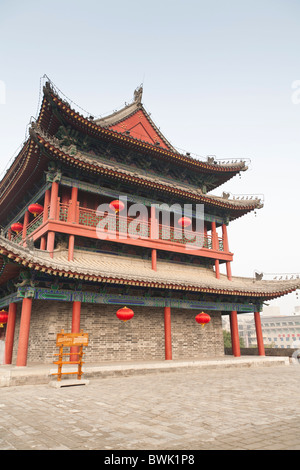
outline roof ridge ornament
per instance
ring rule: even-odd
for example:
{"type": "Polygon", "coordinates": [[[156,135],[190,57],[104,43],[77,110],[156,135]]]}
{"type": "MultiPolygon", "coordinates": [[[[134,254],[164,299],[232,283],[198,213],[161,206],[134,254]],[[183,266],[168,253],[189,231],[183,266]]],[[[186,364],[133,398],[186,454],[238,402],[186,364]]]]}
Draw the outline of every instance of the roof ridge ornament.
{"type": "Polygon", "coordinates": [[[134,102],[140,104],[142,99],[143,89],[143,84],[142,84],[134,90],[134,102]]]}

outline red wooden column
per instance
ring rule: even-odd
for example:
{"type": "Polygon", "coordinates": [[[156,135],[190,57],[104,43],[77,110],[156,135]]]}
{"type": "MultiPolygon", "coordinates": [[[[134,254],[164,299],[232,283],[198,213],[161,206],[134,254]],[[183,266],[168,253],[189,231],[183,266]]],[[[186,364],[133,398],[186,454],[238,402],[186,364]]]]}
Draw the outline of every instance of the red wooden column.
{"type": "Polygon", "coordinates": [[[172,360],[172,349],[171,328],[171,308],[166,306],[164,309],[164,318],[165,338],[165,359],[168,360],[172,360]]]}
{"type": "Polygon", "coordinates": [[[43,222],[45,222],[48,218],[49,214],[48,213],[49,208],[48,206],[50,205],[51,191],[50,189],[47,189],[45,193],[44,200],[44,207],[43,218],[43,222]]]}
{"type": "Polygon", "coordinates": [[[230,260],[229,262],[228,260],[226,263],[227,276],[228,280],[230,280],[231,282],[232,279],[231,264],[230,260]]]}
{"type": "Polygon", "coordinates": [[[208,247],[208,244],[206,244],[207,242],[207,226],[205,222],[204,223],[204,247],[208,247]]]}
{"type": "Polygon", "coordinates": [[[7,364],[11,364],[12,362],[13,349],[14,339],[15,326],[16,318],[16,312],[17,304],[15,303],[10,303],[9,305],[8,318],[6,334],[5,347],[5,358],[4,363],[7,364]]]}
{"type": "MultiPolygon", "coordinates": [[[[78,198],[78,188],[74,187],[72,187],[70,204],[69,205],[68,218],[68,222],[72,223],[76,223],[77,200],[78,198]]],[[[74,256],[75,234],[69,235],[68,256],[68,260],[73,262],[74,256]]]]}
{"type": "MultiPolygon", "coordinates": [[[[51,190],[50,207],[49,219],[55,220],[57,215],[58,197],[59,185],[57,182],[53,182],[51,190]]],[[[52,232],[48,232],[47,245],[47,251],[49,251],[51,259],[52,257],[53,259],[53,254],[55,238],[55,232],[51,231],[52,232]]]]}
{"type": "Polygon", "coordinates": [[[157,251],[156,249],[152,249],[151,255],[152,269],[152,270],[157,271],[157,251]]]}
{"type": "Polygon", "coordinates": [[[69,202],[70,206],[69,204],[68,218],[68,222],[73,223],[75,223],[76,219],[76,215],[78,196],[78,188],[76,187],[72,187],[71,194],[71,198],[69,202]]]}
{"type": "Polygon", "coordinates": [[[53,258],[53,254],[55,241],[55,232],[51,231],[49,233],[48,231],[47,246],[47,250],[49,253],[51,258],[53,258]]]}
{"type": "MultiPolygon", "coordinates": [[[[229,252],[229,247],[227,229],[226,224],[223,224],[222,227],[223,246],[225,252],[229,252]]],[[[228,280],[232,280],[231,266],[231,262],[229,261],[226,262],[226,266],[227,276],[228,280]]]]}
{"type": "Polygon", "coordinates": [[[28,343],[29,339],[30,322],[32,305],[32,298],[24,298],[22,302],[22,307],[20,327],[18,349],[16,365],[19,366],[26,366],[27,362],[28,343]]]}
{"type": "Polygon", "coordinates": [[[27,231],[27,227],[29,223],[29,219],[30,215],[29,211],[25,211],[24,217],[23,224],[22,238],[23,246],[26,246],[26,242],[24,241],[26,237],[27,231]]]}
{"type": "MultiPolygon", "coordinates": [[[[151,210],[150,227],[150,238],[153,239],[158,239],[158,222],[156,216],[156,208],[151,206],[151,210]]],[[[157,270],[157,251],[154,249],[152,249],[151,254],[152,269],[155,271],[157,270]]]]}
{"type": "Polygon", "coordinates": [[[265,351],[264,347],[262,330],[261,323],[260,312],[254,312],[255,325],[256,329],[257,342],[258,348],[258,352],[260,356],[265,356],[265,351]]]}
{"type": "MultiPolygon", "coordinates": [[[[71,332],[74,333],[79,333],[80,331],[80,326],[81,306],[81,301],[73,301],[72,316],[72,327],[71,332]]],[[[76,346],[70,348],[70,361],[77,361],[78,359],[78,355],[74,353],[78,353],[78,347],[76,346]]]]}
{"type": "Polygon", "coordinates": [[[73,235],[69,235],[68,255],[68,261],[73,261],[74,259],[74,254],[75,236],[73,235]]]}
{"type": "Polygon", "coordinates": [[[232,351],[234,356],[236,357],[240,357],[240,348],[239,335],[238,326],[237,315],[237,311],[232,311],[230,315],[230,325],[231,331],[232,351]]]}
{"type": "Polygon", "coordinates": [[[70,193],[69,195],[70,191],[69,188],[65,187],[62,187],[62,191],[61,200],[62,203],[67,205],[68,203],[69,205],[70,193]]]}
{"type": "Polygon", "coordinates": [[[57,211],[57,204],[59,187],[59,183],[57,182],[52,182],[51,192],[50,203],[50,208],[49,219],[56,219],[57,211]]]}
{"type": "MultiPolygon", "coordinates": [[[[218,239],[216,229],[216,222],[212,222],[211,224],[212,232],[212,249],[214,250],[218,250],[219,248],[218,239]]],[[[219,279],[220,279],[220,272],[219,265],[219,261],[217,258],[215,261],[215,266],[216,278],[219,279]]]]}
{"type": "MultiPolygon", "coordinates": [[[[43,220],[43,224],[48,218],[48,208],[50,201],[50,189],[45,190],[44,203],[43,220]]],[[[47,249],[46,248],[46,237],[45,235],[41,237],[40,245],[40,249],[43,250],[47,249]]]]}

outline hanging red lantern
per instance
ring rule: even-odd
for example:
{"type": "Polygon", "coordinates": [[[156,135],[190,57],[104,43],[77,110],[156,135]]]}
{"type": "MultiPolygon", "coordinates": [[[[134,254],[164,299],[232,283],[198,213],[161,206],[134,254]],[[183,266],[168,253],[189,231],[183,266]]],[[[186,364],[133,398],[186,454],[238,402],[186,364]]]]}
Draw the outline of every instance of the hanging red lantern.
{"type": "Polygon", "coordinates": [[[8,314],[5,310],[1,310],[3,311],[0,311],[0,328],[3,328],[4,326],[4,324],[6,324],[8,320],[8,314]]]}
{"type": "Polygon", "coordinates": [[[36,204],[31,204],[28,208],[29,212],[33,214],[34,216],[35,217],[43,212],[44,209],[42,205],[35,203],[36,204]]]}
{"type": "Polygon", "coordinates": [[[186,227],[190,226],[192,222],[190,218],[188,217],[182,217],[178,220],[178,224],[182,226],[182,227],[186,227]]]}
{"type": "Polygon", "coordinates": [[[22,224],[18,222],[11,225],[11,230],[17,233],[21,232],[23,229],[23,224],[22,224]]]}
{"type": "Polygon", "coordinates": [[[116,315],[118,319],[125,322],[133,318],[134,314],[134,312],[130,309],[125,306],[126,307],[124,307],[120,309],[116,312],[116,315]]]}
{"type": "Polygon", "coordinates": [[[120,200],[116,200],[112,201],[109,205],[109,207],[117,213],[118,212],[123,210],[125,206],[124,207],[124,203],[120,200]]]}
{"type": "Polygon", "coordinates": [[[200,312],[195,318],[196,322],[200,324],[201,324],[202,328],[203,327],[208,323],[211,321],[211,317],[207,314],[203,312],[200,312]]]}

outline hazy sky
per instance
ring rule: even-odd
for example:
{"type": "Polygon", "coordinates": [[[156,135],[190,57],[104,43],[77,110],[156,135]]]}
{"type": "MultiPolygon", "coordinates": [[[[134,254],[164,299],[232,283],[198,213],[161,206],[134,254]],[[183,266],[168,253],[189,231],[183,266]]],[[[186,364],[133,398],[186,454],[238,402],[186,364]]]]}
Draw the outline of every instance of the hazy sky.
{"type": "MultiPolygon", "coordinates": [[[[299,211],[300,163],[300,94],[293,85],[300,88],[299,46],[300,42],[300,2],[296,0],[207,0],[102,1],[86,0],[36,1],[0,0],[0,173],[4,170],[17,149],[24,141],[31,116],[36,116],[39,102],[40,79],[45,73],[68,98],[95,116],[104,115],[132,100],[134,88],[144,83],[143,103],[157,125],[175,147],[200,156],[214,155],[218,158],[251,158],[250,170],[213,192],[219,196],[224,190],[236,194],[263,194],[265,202],[264,208],[233,222],[228,229],[230,248],[235,254],[232,269],[233,275],[252,276],[255,270],[271,273],[300,273],[299,211]]],[[[295,294],[291,294],[280,301],[276,300],[269,305],[280,305],[283,313],[292,312],[297,302],[295,294]]]]}

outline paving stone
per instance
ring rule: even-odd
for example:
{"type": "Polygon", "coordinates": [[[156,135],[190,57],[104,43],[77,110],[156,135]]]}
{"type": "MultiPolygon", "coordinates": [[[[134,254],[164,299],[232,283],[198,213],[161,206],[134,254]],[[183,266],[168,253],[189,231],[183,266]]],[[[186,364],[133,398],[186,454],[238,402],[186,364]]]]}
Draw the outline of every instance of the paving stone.
{"type": "Polygon", "coordinates": [[[1,388],[0,450],[28,449],[43,450],[87,450],[92,449],[115,450],[219,450],[241,449],[300,450],[300,420],[299,391],[300,367],[279,365],[257,368],[224,368],[199,370],[183,369],[169,372],[122,377],[90,378],[89,384],[83,387],[68,387],[54,388],[47,385],[29,385],[1,388]]]}

